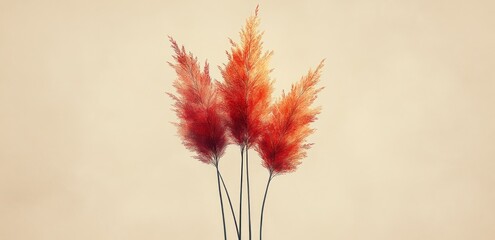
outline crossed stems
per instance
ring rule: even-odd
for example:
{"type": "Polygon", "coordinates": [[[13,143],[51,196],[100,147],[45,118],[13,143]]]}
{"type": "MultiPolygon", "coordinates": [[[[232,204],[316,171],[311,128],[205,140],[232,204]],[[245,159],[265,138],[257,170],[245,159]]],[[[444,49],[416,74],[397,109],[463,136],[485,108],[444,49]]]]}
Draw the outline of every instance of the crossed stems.
{"type": "MultiPolygon", "coordinates": [[[[221,174],[218,168],[218,160],[215,165],[217,174],[218,187],[221,207],[224,232],[224,239],[227,240],[226,231],[225,218],[223,206],[223,200],[221,192],[220,182],[221,182],[227,197],[229,205],[234,222],[236,230],[237,235],[239,240],[241,239],[241,232],[239,227],[237,223],[237,218],[236,218],[232,203],[227,187],[221,174]]],[[[262,230],[264,209],[267,195],[270,184],[272,180],[276,175],[270,170],[268,179],[264,194],[261,211],[260,224],[260,240],[262,240],[262,230]]],[[[242,180],[241,182],[241,188],[242,186],[242,180]]],[[[242,198],[242,192],[241,194],[241,200],[242,198]]],[[[251,237],[251,234],[248,236],[251,237]]],[[[250,212],[250,208],[249,210],[248,212],[250,212]]],[[[248,206],[249,209],[249,203],[248,206]]],[[[242,156],[242,151],[241,154],[242,156]]],[[[249,192],[248,195],[249,197],[249,192]]],[[[240,218],[239,221],[240,223],[240,218]]]]}
{"type": "Polygon", "coordinates": [[[248,201],[248,211],[249,233],[249,239],[251,239],[251,230],[250,197],[249,175],[248,166],[248,147],[245,145],[241,145],[241,161],[240,186],[239,209],[239,226],[237,223],[237,219],[234,212],[233,207],[229,193],[225,183],[221,174],[218,168],[218,159],[215,159],[215,165],[217,173],[219,193],[222,213],[222,217],[224,229],[224,236],[225,240],[226,240],[226,232],[225,219],[223,205],[223,200],[220,187],[220,181],[221,181],[227,197],[231,211],[235,226],[238,239],[241,240],[242,228],[242,201],[243,177],[244,169],[243,171],[244,163],[244,150],[246,153],[246,169],[248,201]]]}
{"type": "Polygon", "coordinates": [[[222,183],[224,190],[226,194],[231,211],[235,226],[238,239],[241,239],[240,230],[239,230],[236,218],[229,193],[223,178],[220,172],[218,166],[219,160],[216,156],[215,158],[214,165],[216,169],[217,177],[218,189],[220,201],[222,217],[223,228],[224,232],[224,239],[227,240],[225,217],[223,204],[223,200],[220,182],[222,183]]]}

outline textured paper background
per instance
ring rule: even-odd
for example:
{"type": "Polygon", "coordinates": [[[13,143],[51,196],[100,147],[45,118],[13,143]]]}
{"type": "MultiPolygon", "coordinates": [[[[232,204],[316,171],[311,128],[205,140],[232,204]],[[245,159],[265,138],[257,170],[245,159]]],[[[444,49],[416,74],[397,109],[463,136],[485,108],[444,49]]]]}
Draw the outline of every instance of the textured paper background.
{"type": "MultiPolygon", "coordinates": [[[[321,82],[325,88],[317,102],[324,108],[315,127],[319,130],[309,139],[316,144],[296,173],[276,178],[267,198],[264,239],[367,239],[470,239],[487,240],[495,238],[495,129],[494,62],[495,22],[493,1],[381,1],[262,1],[260,13],[266,48],[275,51],[272,64],[277,96],[323,58],[328,59],[321,82]]],[[[227,36],[238,40],[238,31],[258,3],[254,1],[4,1],[0,3],[0,239],[222,239],[222,233],[214,168],[193,160],[181,144],[170,122],[175,120],[166,91],[170,91],[174,73],[165,62],[172,59],[167,36],[172,35],[203,61],[208,57],[214,78],[220,78],[216,66],[226,62],[227,36]]],[[[260,200],[267,174],[255,152],[251,152],[252,191],[254,232],[257,237],[260,200]]],[[[232,145],[220,165],[237,203],[238,149],[232,145]]],[[[230,239],[234,239],[233,226],[229,225],[230,239]]]]}

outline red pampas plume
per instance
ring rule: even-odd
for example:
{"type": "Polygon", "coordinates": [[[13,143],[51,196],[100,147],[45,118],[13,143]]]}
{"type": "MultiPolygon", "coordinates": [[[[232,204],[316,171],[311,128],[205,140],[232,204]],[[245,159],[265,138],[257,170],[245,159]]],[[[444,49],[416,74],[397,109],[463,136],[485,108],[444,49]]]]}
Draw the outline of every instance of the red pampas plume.
{"type": "Polygon", "coordinates": [[[314,71],[311,71],[296,84],[292,86],[291,91],[287,94],[283,93],[282,97],[272,106],[271,110],[270,119],[256,147],[256,149],[263,160],[263,166],[269,169],[270,175],[275,174],[281,174],[294,171],[302,158],[306,157],[306,150],[312,145],[305,143],[306,137],[310,135],[314,130],[308,125],[316,119],[316,115],[320,113],[320,108],[311,107],[311,105],[317,97],[317,93],[323,88],[316,88],[323,65],[323,60],[314,71]]]}
{"type": "Polygon", "coordinates": [[[259,25],[258,12],[258,8],[256,8],[255,15],[250,17],[246,22],[246,26],[240,32],[241,41],[240,45],[230,40],[232,45],[231,54],[227,52],[228,58],[228,62],[221,71],[222,75],[224,79],[224,83],[220,83],[219,89],[224,101],[224,110],[227,116],[227,124],[233,141],[237,144],[249,148],[257,139],[263,130],[263,123],[268,112],[272,88],[269,76],[270,70],[268,67],[268,62],[273,52],[262,52],[262,43],[261,39],[262,35],[257,29],[259,25]]]}
{"type": "Polygon", "coordinates": [[[216,89],[210,78],[208,64],[206,62],[202,73],[197,60],[191,53],[187,54],[184,47],[180,48],[176,42],[170,37],[171,46],[175,51],[175,64],[169,62],[169,65],[175,69],[178,77],[173,84],[177,91],[177,96],[169,93],[167,94],[175,100],[174,109],[179,119],[177,125],[179,134],[183,141],[183,143],[188,149],[197,153],[196,158],[205,163],[217,165],[219,157],[224,153],[227,142],[224,120],[220,111],[220,104],[216,89]]]}

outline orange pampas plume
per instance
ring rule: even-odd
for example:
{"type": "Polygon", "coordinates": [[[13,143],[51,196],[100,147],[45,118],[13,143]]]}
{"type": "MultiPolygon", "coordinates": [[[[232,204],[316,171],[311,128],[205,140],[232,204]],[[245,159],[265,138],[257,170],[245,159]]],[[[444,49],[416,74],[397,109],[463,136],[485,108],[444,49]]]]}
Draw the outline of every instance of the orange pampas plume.
{"type": "Polygon", "coordinates": [[[319,92],[323,88],[315,88],[320,78],[320,72],[323,66],[323,60],[314,71],[311,71],[297,83],[292,86],[291,91],[287,94],[283,93],[281,98],[271,108],[270,118],[255,148],[260,155],[263,161],[263,166],[269,170],[269,176],[265,190],[261,209],[260,228],[260,240],[262,239],[262,232],[264,209],[267,195],[270,184],[274,176],[294,171],[302,158],[306,157],[306,150],[312,145],[305,142],[306,138],[314,131],[308,125],[316,119],[316,115],[320,113],[320,108],[315,108],[311,107],[319,92]]]}
{"type": "Polygon", "coordinates": [[[220,69],[224,82],[219,84],[219,89],[223,99],[224,105],[224,111],[227,117],[227,124],[232,141],[241,147],[241,174],[239,210],[239,228],[238,237],[242,236],[242,202],[243,170],[243,153],[246,152],[246,177],[247,183],[248,205],[249,239],[251,239],[251,220],[248,151],[250,147],[256,143],[260,135],[264,129],[264,122],[269,111],[270,97],[272,90],[271,82],[269,76],[270,70],[268,67],[268,62],[273,52],[262,52],[262,34],[258,30],[259,23],[257,7],[254,15],[247,19],[245,27],[240,31],[241,43],[237,44],[231,40],[231,53],[227,52],[228,62],[224,67],[220,69]]]}
{"type": "Polygon", "coordinates": [[[241,39],[241,44],[239,45],[230,40],[232,46],[231,53],[227,53],[228,57],[228,62],[221,71],[222,75],[224,79],[224,83],[220,83],[219,89],[224,101],[224,107],[227,117],[227,124],[234,142],[239,145],[249,148],[257,139],[263,130],[263,121],[268,112],[270,101],[270,96],[272,91],[271,82],[269,76],[270,70],[267,65],[272,52],[262,52],[262,43],[261,39],[262,35],[257,29],[259,24],[258,13],[258,8],[256,8],[255,15],[250,17],[246,22],[246,25],[240,33],[241,39]]]}
{"type": "Polygon", "coordinates": [[[320,78],[320,72],[323,66],[323,60],[314,71],[311,71],[296,84],[292,86],[291,91],[287,94],[284,93],[281,98],[272,106],[270,120],[257,145],[256,148],[263,160],[263,166],[269,169],[270,174],[281,174],[294,171],[302,158],[306,156],[305,150],[309,148],[311,144],[304,143],[306,138],[314,131],[308,125],[316,119],[316,115],[320,113],[320,108],[312,108],[311,105],[317,97],[317,93],[323,88],[315,88],[320,78]]]}
{"type": "Polygon", "coordinates": [[[227,144],[227,140],[224,120],[220,111],[220,104],[216,89],[210,78],[208,65],[206,62],[202,73],[196,58],[191,53],[187,54],[184,47],[180,48],[176,42],[170,37],[171,45],[175,52],[174,58],[177,62],[168,64],[176,70],[178,78],[174,81],[173,85],[177,91],[177,96],[167,93],[175,100],[174,109],[179,119],[177,126],[184,145],[189,149],[197,153],[196,158],[205,163],[217,165],[219,157],[223,154],[227,144]]]}

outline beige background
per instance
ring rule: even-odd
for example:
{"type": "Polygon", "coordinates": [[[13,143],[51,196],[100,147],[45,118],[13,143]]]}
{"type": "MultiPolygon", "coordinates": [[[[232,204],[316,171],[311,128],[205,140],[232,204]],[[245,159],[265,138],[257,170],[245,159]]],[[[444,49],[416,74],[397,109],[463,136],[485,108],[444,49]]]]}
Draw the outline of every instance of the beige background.
{"type": "MultiPolygon", "coordinates": [[[[309,139],[316,144],[297,172],[274,179],[267,201],[265,239],[380,239],[495,239],[495,233],[495,99],[494,62],[495,22],[493,1],[271,1],[261,3],[261,16],[266,48],[276,51],[272,63],[277,95],[323,58],[327,59],[322,82],[325,87],[317,103],[324,107],[316,126],[318,131],[309,139]]],[[[170,122],[175,120],[166,91],[170,91],[174,73],[165,62],[172,58],[166,35],[172,35],[200,58],[211,61],[213,78],[220,78],[215,66],[226,62],[227,37],[238,39],[237,31],[255,8],[256,1],[4,1],[0,5],[0,239],[222,239],[222,233],[214,169],[191,158],[192,153],[185,150],[170,122]]],[[[251,152],[252,191],[254,231],[257,237],[260,199],[267,174],[256,154],[251,152]]],[[[231,146],[222,161],[222,168],[237,203],[238,148],[231,146]]],[[[229,225],[230,239],[234,239],[233,227],[229,225]]]]}

